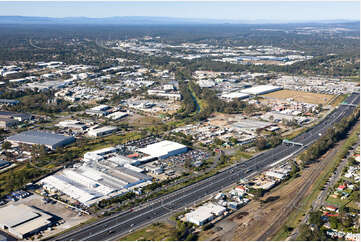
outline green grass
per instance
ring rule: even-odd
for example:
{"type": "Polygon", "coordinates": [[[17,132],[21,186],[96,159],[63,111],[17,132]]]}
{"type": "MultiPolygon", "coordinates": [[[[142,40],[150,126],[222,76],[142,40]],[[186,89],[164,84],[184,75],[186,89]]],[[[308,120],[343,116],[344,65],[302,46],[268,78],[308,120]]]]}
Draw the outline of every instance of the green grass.
{"type": "Polygon", "coordinates": [[[347,96],[346,94],[342,94],[340,95],[335,99],[333,99],[331,103],[328,105],[332,105],[334,107],[338,106],[342,101],[344,101],[347,96]]]}
{"type": "Polygon", "coordinates": [[[254,154],[253,153],[240,151],[238,150],[235,155],[232,156],[231,159],[232,160],[234,161],[239,160],[243,158],[245,159],[249,159],[253,157],[254,154]]]}
{"type": "Polygon", "coordinates": [[[149,241],[174,240],[175,236],[176,230],[175,228],[168,224],[162,223],[155,223],[136,231],[124,237],[119,238],[118,240],[121,241],[135,241],[139,240],[144,241],[149,241]]]}
{"type": "Polygon", "coordinates": [[[344,206],[345,205],[350,202],[350,199],[349,198],[342,200],[339,198],[334,198],[329,196],[326,201],[326,203],[333,204],[337,206],[338,207],[344,206]]]}
{"type": "Polygon", "coordinates": [[[348,203],[347,206],[348,207],[355,209],[360,210],[360,206],[354,201],[352,201],[348,203]]]}

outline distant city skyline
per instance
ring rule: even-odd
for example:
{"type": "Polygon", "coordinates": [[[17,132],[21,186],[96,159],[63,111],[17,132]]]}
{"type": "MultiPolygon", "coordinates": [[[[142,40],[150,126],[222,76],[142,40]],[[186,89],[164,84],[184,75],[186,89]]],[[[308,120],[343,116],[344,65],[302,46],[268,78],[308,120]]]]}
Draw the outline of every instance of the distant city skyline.
{"type": "Polygon", "coordinates": [[[343,1],[335,2],[313,2],[309,1],[305,2],[263,2],[259,1],[251,2],[188,2],[180,2],[176,1],[170,2],[152,2],[148,1],[142,2],[138,1],[132,2],[116,2],[112,1],[108,2],[88,2],[84,1],[78,2],[47,2],[42,1],[38,2],[0,2],[0,16],[26,16],[55,17],[59,18],[66,17],[83,17],[98,18],[120,16],[136,16],[163,17],[230,20],[266,20],[289,21],[322,20],[360,20],[360,2],[356,1],[348,2],[343,1]]]}

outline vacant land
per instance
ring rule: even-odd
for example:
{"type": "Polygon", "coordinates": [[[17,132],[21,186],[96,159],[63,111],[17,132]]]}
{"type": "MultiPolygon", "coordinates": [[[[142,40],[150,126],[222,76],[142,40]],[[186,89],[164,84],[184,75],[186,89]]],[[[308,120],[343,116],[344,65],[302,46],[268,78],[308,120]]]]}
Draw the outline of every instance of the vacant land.
{"type": "Polygon", "coordinates": [[[263,95],[263,96],[267,98],[282,99],[286,99],[291,98],[298,102],[301,102],[313,104],[324,104],[322,105],[328,104],[328,103],[334,96],[335,95],[324,94],[305,92],[301,91],[287,90],[281,90],[275,92],[263,95]]]}
{"type": "Polygon", "coordinates": [[[172,240],[174,239],[174,235],[176,231],[175,227],[169,224],[165,223],[159,223],[159,222],[150,225],[144,228],[139,230],[119,239],[119,240],[124,241],[155,241],[168,240],[172,240]]]}

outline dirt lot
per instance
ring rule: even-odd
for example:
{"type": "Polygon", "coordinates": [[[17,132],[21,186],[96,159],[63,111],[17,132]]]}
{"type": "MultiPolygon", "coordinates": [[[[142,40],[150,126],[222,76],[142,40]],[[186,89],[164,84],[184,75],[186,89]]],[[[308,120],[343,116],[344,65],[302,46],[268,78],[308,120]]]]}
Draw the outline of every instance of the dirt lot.
{"type": "Polygon", "coordinates": [[[275,92],[263,95],[264,97],[278,99],[284,99],[293,98],[295,101],[313,104],[324,104],[322,105],[328,104],[328,102],[335,96],[333,95],[323,94],[306,92],[290,90],[281,90],[275,92]]]}
{"type": "Polygon", "coordinates": [[[138,127],[145,127],[162,124],[160,119],[155,117],[145,116],[134,113],[134,114],[131,115],[123,119],[122,121],[128,122],[130,125],[138,127]]]}
{"type": "Polygon", "coordinates": [[[48,230],[44,231],[43,238],[56,234],[64,230],[72,227],[86,221],[92,217],[88,215],[79,216],[77,212],[69,208],[67,208],[63,205],[59,203],[53,204],[49,203],[45,204],[40,195],[34,193],[34,194],[26,198],[19,200],[15,202],[12,201],[8,204],[24,204],[30,206],[34,206],[44,211],[61,218],[66,222],[57,226],[53,228],[55,229],[50,231],[48,230]]]}

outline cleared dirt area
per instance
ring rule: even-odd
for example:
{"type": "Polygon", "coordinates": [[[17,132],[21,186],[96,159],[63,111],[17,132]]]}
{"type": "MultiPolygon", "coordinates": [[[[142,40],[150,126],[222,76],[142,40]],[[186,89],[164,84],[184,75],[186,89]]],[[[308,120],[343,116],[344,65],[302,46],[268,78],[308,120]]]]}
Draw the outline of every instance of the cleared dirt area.
{"type": "Polygon", "coordinates": [[[305,92],[301,91],[287,90],[282,90],[263,95],[261,95],[267,98],[279,99],[283,99],[285,100],[289,98],[291,98],[298,102],[308,103],[313,104],[324,104],[322,105],[328,104],[330,100],[334,97],[334,95],[324,94],[305,92]]]}

